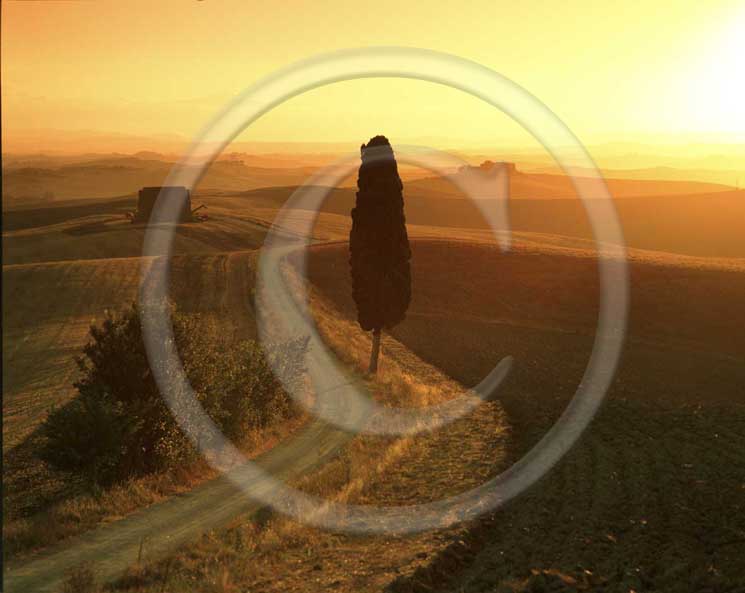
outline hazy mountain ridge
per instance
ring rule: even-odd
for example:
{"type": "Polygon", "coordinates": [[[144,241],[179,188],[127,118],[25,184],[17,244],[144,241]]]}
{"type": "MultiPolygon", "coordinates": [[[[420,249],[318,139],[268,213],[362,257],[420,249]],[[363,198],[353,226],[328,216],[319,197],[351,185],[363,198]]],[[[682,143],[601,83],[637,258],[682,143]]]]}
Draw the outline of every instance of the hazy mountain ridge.
{"type": "MultiPolygon", "coordinates": [[[[733,188],[726,185],[687,180],[616,178],[606,176],[605,180],[612,196],[618,198],[671,195],[686,195],[724,191],[729,191],[733,188]]],[[[577,195],[572,182],[572,178],[565,174],[525,172],[519,169],[510,176],[510,197],[520,199],[575,199],[577,195]]],[[[461,172],[453,175],[438,177],[429,177],[411,181],[406,185],[409,191],[438,193],[451,198],[467,198],[459,188],[461,172]]],[[[578,176],[587,175],[588,171],[574,171],[578,176]]],[[[619,172],[609,170],[608,175],[619,172]]]]}
{"type": "MultiPolygon", "coordinates": [[[[3,168],[3,206],[17,206],[27,202],[34,205],[61,199],[110,197],[134,194],[142,187],[162,185],[173,168],[174,162],[150,158],[140,158],[133,156],[104,157],[54,166],[26,166],[18,161],[3,168]]],[[[277,185],[300,185],[314,172],[314,168],[302,166],[287,168],[272,168],[247,165],[243,160],[224,159],[213,162],[202,182],[201,186],[225,190],[244,190],[277,185]]]]}
{"type": "MultiPolygon", "coordinates": [[[[35,155],[4,155],[3,176],[3,207],[37,206],[57,200],[133,195],[143,186],[163,184],[179,157],[148,151],[141,151],[130,155],[116,153],[106,154],[85,153],[77,156],[35,155]]],[[[243,191],[267,187],[303,185],[323,165],[335,161],[334,155],[257,155],[232,152],[222,156],[211,165],[199,187],[216,190],[243,191]]],[[[614,197],[697,194],[731,190],[729,186],[697,180],[691,181],[685,171],[663,168],[640,170],[637,177],[633,171],[605,171],[609,189],[614,197]],[[653,178],[653,170],[677,179],[653,178]]],[[[518,173],[512,177],[510,196],[519,199],[547,199],[576,197],[570,177],[545,169],[532,170],[518,163],[518,173]]],[[[419,194],[428,192],[434,197],[464,197],[457,187],[458,175],[439,177],[421,169],[402,167],[401,176],[407,184],[407,192],[419,194]]],[[[356,181],[353,174],[340,185],[353,187],[356,181]]],[[[708,177],[717,178],[713,171],[708,177]]],[[[700,178],[706,176],[698,169],[700,178]]]]}

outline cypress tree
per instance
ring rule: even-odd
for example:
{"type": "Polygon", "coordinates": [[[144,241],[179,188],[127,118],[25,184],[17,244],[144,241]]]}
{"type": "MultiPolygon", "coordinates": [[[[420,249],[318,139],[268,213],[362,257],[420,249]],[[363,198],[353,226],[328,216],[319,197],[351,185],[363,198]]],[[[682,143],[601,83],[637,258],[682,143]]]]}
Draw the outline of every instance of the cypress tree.
{"type": "Polygon", "coordinates": [[[411,298],[410,249],[405,223],[403,199],[403,185],[398,172],[393,150],[387,138],[379,135],[372,138],[367,144],[361,144],[361,163],[358,176],[355,208],[351,212],[353,224],[350,234],[350,262],[354,300],[356,304],[359,323],[363,330],[373,332],[373,342],[369,370],[373,374],[377,369],[381,330],[392,328],[404,319],[411,298]]]}

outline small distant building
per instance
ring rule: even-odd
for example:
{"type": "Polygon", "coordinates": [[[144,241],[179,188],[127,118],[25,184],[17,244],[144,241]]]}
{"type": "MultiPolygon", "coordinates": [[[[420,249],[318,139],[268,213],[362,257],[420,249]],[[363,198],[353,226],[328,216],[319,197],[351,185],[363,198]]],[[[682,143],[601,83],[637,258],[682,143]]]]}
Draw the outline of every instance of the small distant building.
{"type": "Polygon", "coordinates": [[[503,161],[495,162],[490,160],[486,160],[480,164],[479,168],[483,171],[488,172],[496,167],[498,171],[503,171],[507,173],[511,177],[518,172],[516,166],[514,162],[509,162],[503,161]]]}
{"type": "Polygon", "coordinates": [[[496,173],[506,173],[508,178],[512,178],[519,173],[514,162],[485,160],[478,166],[465,165],[460,167],[458,171],[461,173],[467,172],[496,173]]]}
{"type": "Polygon", "coordinates": [[[134,216],[134,222],[149,222],[155,204],[159,197],[166,202],[159,210],[159,218],[166,216],[161,222],[187,222],[192,220],[191,198],[189,190],[182,186],[164,186],[160,187],[145,187],[140,190],[138,196],[137,210],[134,216]]]}

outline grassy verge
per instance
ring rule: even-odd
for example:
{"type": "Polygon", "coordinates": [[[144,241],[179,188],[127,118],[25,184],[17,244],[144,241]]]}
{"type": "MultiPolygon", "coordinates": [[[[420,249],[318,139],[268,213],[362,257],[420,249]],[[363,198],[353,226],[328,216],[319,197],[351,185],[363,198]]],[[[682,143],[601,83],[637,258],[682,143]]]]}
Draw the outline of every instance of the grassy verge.
{"type": "MultiPolygon", "coordinates": [[[[745,552],[745,359],[741,337],[731,327],[742,319],[741,297],[744,277],[741,272],[692,267],[685,262],[632,262],[631,326],[621,364],[605,405],[576,447],[537,485],[501,511],[478,522],[419,569],[396,580],[394,591],[489,592],[589,590],[613,591],[737,591],[743,582],[745,552]]],[[[513,354],[516,363],[499,396],[511,427],[510,462],[520,456],[542,437],[567,404],[581,378],[592,346],[594,323],[591,307],[574,307],[575,301],[592,303],[592,261],[514,253],[505,259],[482,247],[456,249],[438,243],[415,243],[417,293],[408,320],[395,331],[396,337],[420,357],[466,385],[476,383],[502,355],[513,354]],[[442,302],[450,303],[450,311],[436,310],[442,302]],[[562,306],[562,293],[572,296],[562,306]],[[448,277],[447,288],[439,280],[448,277]]],[[[342,294],[344,252],[319,252],[326,294],[342,294]]]]}
{"type": "MultiPolygon", "coordinates": [[[[189,490],[217,476],[216,472],[203,459],[184,466],[134,479],[106,488],[91,488],[80,484],[77,491],[62,500],[28,516],[10,518],[4,522],[3,551],[5,560],[18,560],[72,537],[79,535],[104,523],[116,521],[132,513],[189,490]]],[[[250,459],[270,449],[290,435],[306,422],[307,416],[299,414],[288,421],[248,435],[241,449],[250,459]]]]}
{"type": "MultiPolygon", "coordinates": [[[[90,488],[79,477],[52,470],[37,455],[42,436],[38,428],[52,404],[62,405],[76,395],[72,384],[78,374],[74,360],[87,340],[87,333],[91,323],[100,322],[105,309],[121,309],[135,297],[141,262],[133,258],[14,266],[4,269],[3,295],[7,305],[3,324],[8,326],[8,335],[4,335],[4,407],[3,498],[4,560],[16,559],[184,491],[215,476],[204,463],[196,463],[171,472],[161,472],[106,489],[90,488]]],[[[171,295],[183,312],[200,314],[206,333],[222,336],[226,343],[255,336],[254,320],[249,306],[253,285],[255,254],[247,251],[227,254],[179,256],[172,261],[171,295]]],[[[303,420],[299,418],[289,423],[246,437],[245,450],[251,456],[286,438],[303,420]]]]}
{"type": "MultiPolygon", "coordinates": [[[[460,538],[463,527],[399,537],[339,534],[313,528],[284,517],[268,513],[257,521],[239,516],[225,529],[215,530],[167,558],[151,562],[146,558],[112,587],[122,591],[235,591],[242,590],[283,591],[376,591],[401,575],[412,574],[439,551],[460,538]]],[[[433,501],[477,485],[503,468],[509,434],[501,406],[490,403],[444,429],[405,438],[360,436],[354,438],[341,454],[319,470],[292,482],[295,487],[329,500],[368,505],[407,505],[433,501]]],[[[390,336],[384,340],[380,376],[367,380],[372,393],[382,403],[409,406],[420,406],[444,400],[462,392],[462,387],[406,350],[390,336]]],[[[350,320],[341,319],[331,304],[315,292],[311,296],[314,317],[325,340],[352,368],[362,369],[369,354],[369,340],[350,320]]]]}

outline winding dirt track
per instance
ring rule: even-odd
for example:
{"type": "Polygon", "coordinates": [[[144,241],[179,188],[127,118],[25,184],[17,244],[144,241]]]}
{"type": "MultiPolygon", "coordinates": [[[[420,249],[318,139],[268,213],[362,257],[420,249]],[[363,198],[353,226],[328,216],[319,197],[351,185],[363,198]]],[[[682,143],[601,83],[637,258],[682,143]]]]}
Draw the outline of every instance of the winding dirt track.
{"type": "MultiPolygon", "coordinates": [[[[237,515],[257,513],[263,505],[254,501],[249,492],[243,492],[225,475],[184,494],[155,505],[114,523],[108,524],[50,549],[29,561],[6,566],[4,577],[6,590],[19,593],[29,591],[56,591],[67,570],[83,562],[95,563],[97,575],[103,581],[112,580],[137,561],[141,554],[149,560],[214,528],[221,526],[237,515]]],[[[246,260],[250,253],[232,254],[219,256],[192,257],[179,264],[192,266],[192,273],[182,274],[185,279],[198,278],[202,280],[202,287],[190,282],[180,286],[176,281],[173,294],[177,297],[180,291],[188,291],[193,309],[214,311],[223,307],[235,307],[240,299],[245,308],[247,296],[246,268],[253,263],[246,260]]],[[[326,462],[353,436],[320,421],[313,421],[292,438],[256,459],[257,463],[275,477],[283,481],[308,471],[326,462]]],[[[315,389],[326,389],[322,371],[316,370],[315,389]]],[[[362,411],[350,409],[339,411],[355,419],[362,411]]],[[[266,486],[258,482],[255,487],[257,493],[266,486]]]]}
{"type": "MultiPolygon", "coordinates": [[[[653,292],[652,304],[666,294],[666,314],[676,317],[688,312],[686,332],[728,348],[708,356],[684,346],[686,336],[648,336],[661,313],[655,308],[637,304],[637,322],[644,330],[631,344],[608,410],[597,419],[584,441],[544,483],[474,533],[471,553],[456,564],[444,554],[407,582],[400,582],[401,590],[430,590],[436,581],[471,591],[493,590],[495,583],[517,577],[542,579],[556,567],[580,580],[589,573],[629,589],[696,577],[702,584],[715,577],[732,584],[743,559],[743,495],[743,408],[730,405],[700,411],[695,385],[706,385],[701,394],[727,402],[742,402],[743,369],[737,340],[722,341],[727,332],[713,320],[738,320],[740,285],[734,276],[721,277],[689,270],[669,272],[670,278],[687,277],[687,291],[664,291],[650,280],[657,277],[670,281],[657,270],[649,277],[639,268],[640,285],[653,292]],[[713,284],[722,293],[716,302],[732,313],[708,319],[705,311],[695,318],[685,305],[695,287],[708,290],[713,284]],[[653,395],[674,400],[672,410],[645,402],[653,395]],[[709,566],[725,575],[709,575],[709,566]]],[[[395,336],[415,352],[466,384],[483,375],[483,367],[507,344],[520,359],[512,386],[508,385],[504,401],[516,404],[508,410],[519,434],[529,441],[543,431],[564,391],[573,387],[573,375],[581,376],[589,340],[582,330],[584,317],[574,320],[577,332],[548,332],[542,323],[511,325],[467,317],[448,324],[433,322],[439,300],[420,287],[409,323],[395,336]],[[477,351],[467,349],[471,335],[480,335],[477,351]],[[465,346],[457,359],[451,353],[465,346]],[[558,397],[554,403],[540,394],[558,397]]],[[[93,561],[102,580],[113,578],[138,560],[139,550],[148,561],[239,515],[256,513],[260,508],[224,477],[47,551],[29,562],[5,567],[7,591],[54,591],[66,569],[82,561],[93,561]]],[[[261,465],[283,480],[326,463],[351,436],[315,421],[299,434],[260,458],[261,465]]],[[[200,287],[190,284],[178,289],[192,293],[197,311],[214,308],[210,289],[240,298],[231,279],[215,285],[199,273],[200,287]]],[[[419,261],[434,267],[459,264],[447,258],[473,258],[479,253],[430,248],[430,258],[425,258],[424,246],[418,246],[419,261]]],[[[189,265],[218,269],[231,269],[230,260],[190,258],[189,265]]],[[[539,305],[545,291],[534,291],[530,282],[515,282],[515,286],[525,285],[539,305]]],[[[420,277],[437,279],[446,276],[441,270],[426,268],[420,277]]],[[[455,290],[451,282],[447,294],[475,298],[465,289],[455,290]]],[[[488,286],[477,293],[498,298],[501,292],[488,286]]],[[[574,280],[578,286],[593,285],[580,274],[574,280]]],[[[452,296],[448,302],[454,310],[465,310],[452,296]]],[[[498,302],[492,309],[503,310],[506,305],[498,302]]],[[[464,270],[483,269],[471,263],[464,270]]],[[[538,307],[547,316],[551,309],[538,307]]],[[[472,282],[473,272],[463,276],[472,282]]]]}
{"type": "MultiPolygon", "coordinates": [[[[67,570],[83,562],[95,562],[96,572],[101,581],[111,580],[136,563],[142,547],[142,557],[149,561],[211,529],[221,526],[237,515],[255,513],[263,507],[236,487],[225,475],[184,494],[155,505],[114,523],[103,526],[76,539],[62,543],[30,561],[15,565],[6,566],[4,578],[5,590],[9,592],[51,592],[57,590],[67,570]]],[[[352,436],[320,422],[313,422],[294,437],[255,460],[276,478],[284,480],[308,471],[328,461],[352,436]]]]}

